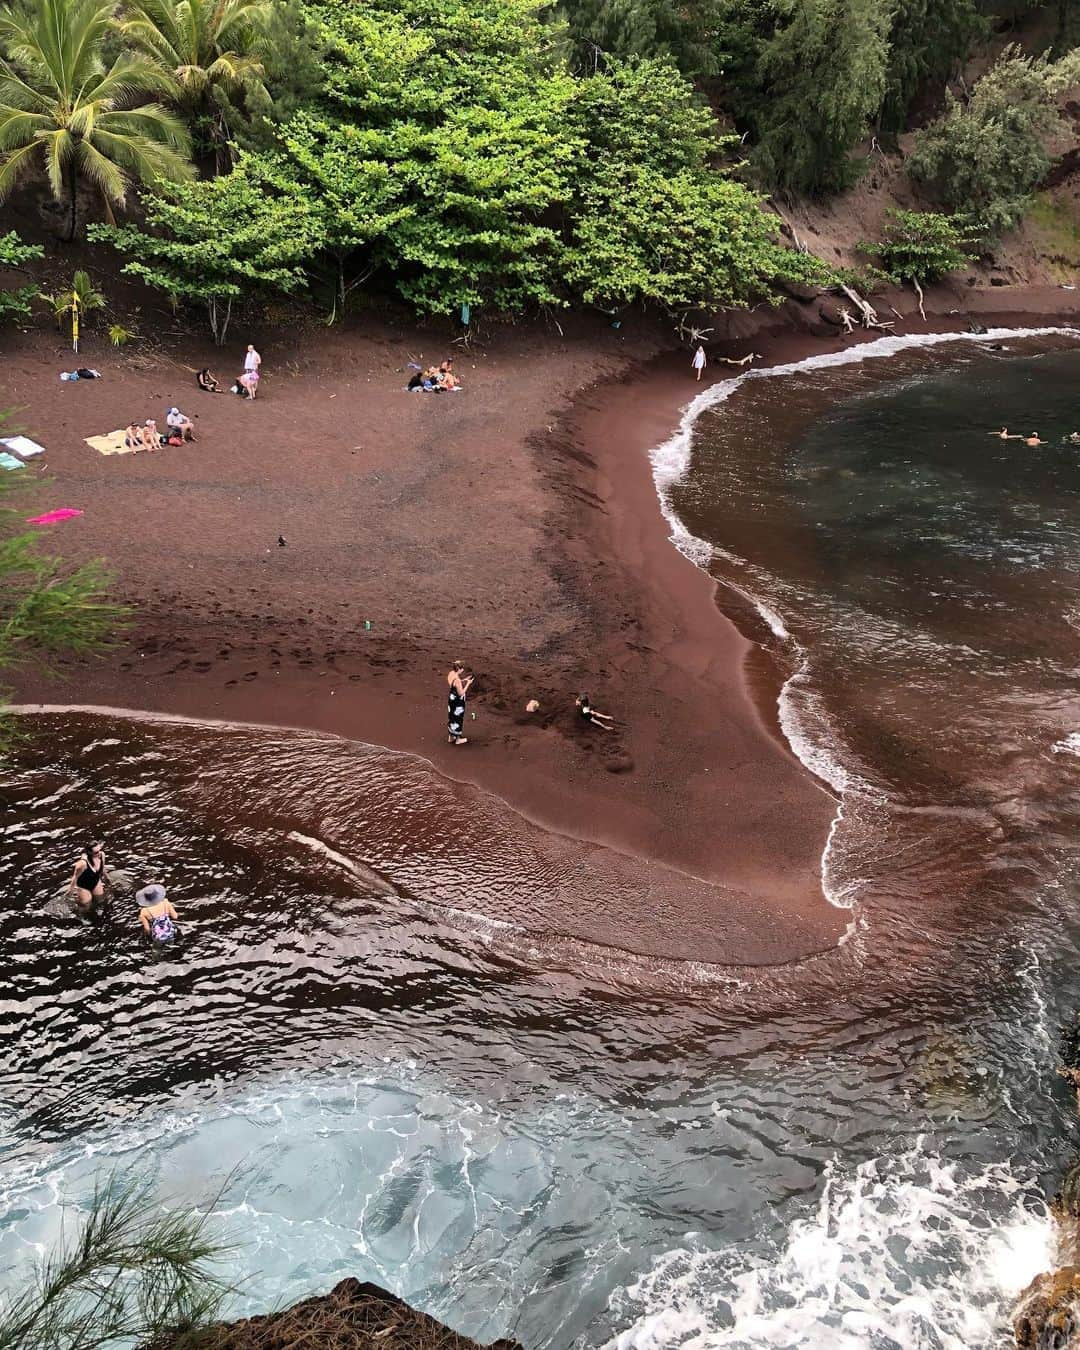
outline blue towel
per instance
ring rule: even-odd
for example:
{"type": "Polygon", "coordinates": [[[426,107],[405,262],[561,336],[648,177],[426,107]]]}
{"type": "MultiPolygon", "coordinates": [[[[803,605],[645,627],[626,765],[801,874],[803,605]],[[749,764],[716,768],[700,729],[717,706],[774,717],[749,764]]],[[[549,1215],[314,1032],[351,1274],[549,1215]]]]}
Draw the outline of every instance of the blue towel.
{"type": "Polygon", "coordinates": [[[23,461],[5,452],[0,452],[0,467],[6,470],[13,470],[25,467],[23,461]]]}

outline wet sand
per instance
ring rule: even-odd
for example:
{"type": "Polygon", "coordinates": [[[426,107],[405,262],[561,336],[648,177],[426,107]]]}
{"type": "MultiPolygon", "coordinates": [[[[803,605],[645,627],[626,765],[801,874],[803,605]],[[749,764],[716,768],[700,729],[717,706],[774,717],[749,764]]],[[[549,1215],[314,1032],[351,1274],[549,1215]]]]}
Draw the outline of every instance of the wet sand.
{"type": "MultiPolygon", "coordinates": [[[[4,337],[5,401],[21,406],[21,428],[47,446],[51,482],[34,504],[81,507],[87,514],[50,530],[49,545],[74,560],[103,554],[118,573],[118,593],[136,609],[130,641],[103,661],[65,666],[62,682],[22,672],[15,695],[25,701],[103,705],[322,730],[423,755],[444,775],[481,786],[540,824],[649,862],[671,906],[680,872],[707,881],[715,914],[703,913],[701,885],[686,886],[685,924],[731,935],[708,959],[747,963],[791,961],[834,945],[849,918],[821,895],[820,863],[836,803],[778,738],[756,650],[719,608],[714,582],[675,552],[658,505],[646,452],[671,434],[681,408],[697,391],[685,353],[656,356],[663,332],[627,334],[585,323],[557,334],[508,330],[483,353],[457,358],[464,394],[405,395],[406,361],[439,359],[447,350],[429,336],[367,324],[361,332],[323,332],[303,350],[256,335],[266,373],[257,403],[198,394],[192,372],[207,361],[224,377],[232,368],[207,343],[179,337],[151,362],[120,359],[93,345],[79,358],[103,371],[103,381],[69,386],[57,380],[72,358],[53,333],[4,337]],[[138,456],[102,458],[81,441],[175,403],[199,418],[197,444],[138,456]],[[464,749],[445,742],[445,668],[458,655],[477,671],[464,749]],[[580,725],[572,708],[580,688],[619,720],[610,736],[580,725]],[[542,704],[534,718],[523,711],[530,696],[542,704]]],[[[739,356],[751,346],[776,364],[851,343],[765,327],[760,316],[738,316],[733,325],[753,338],[712,347],[739,356]]],[[[1008,313],[999,294],[964,298],[981,323],[1038,324],[1076,303],[1068,292],[1014,298],[1024,308],[1008,313]]],[[[964,329],[966,318],[933,313],[927,329],[964,329]]],[[[228,353],[237,365],[246,332],[228,353]]]]}

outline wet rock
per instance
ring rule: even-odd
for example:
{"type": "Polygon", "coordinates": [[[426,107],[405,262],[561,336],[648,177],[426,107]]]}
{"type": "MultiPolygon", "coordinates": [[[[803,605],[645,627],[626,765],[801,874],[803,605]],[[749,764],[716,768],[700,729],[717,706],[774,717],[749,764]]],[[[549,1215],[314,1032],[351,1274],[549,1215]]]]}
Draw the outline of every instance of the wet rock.
{"type": "MultiPolygon", "coordinates": [[[[139,1350],[289,1350],[317,1346],[335,1350],[478,1350],[478,1343],[453,1331],[430,1316],[413,1309],[397,1297],[375,1285],[348,1278],[340,1282],[328,1295],[313,1297],[280,1312],[216,1324],[198,1331],[170,1333],[139,1350]]],[[[493,1343],[490,1350],[522,1350],[517,1342],[502,1340],[493,1343]]]]}
{"type": "Polygon", "coordinates": [[[818,315],[823,322],[836,327],[842,326],[842,311],[844,307],[839,301],[830,297],[823,297],[818,304],[818,315]]]}
{"type": "Polygon", "coordinates": [[[1018,1350],[1080,1350],[1080,1267],[1071,1265],[1039,1276],[1021,1294],[1013,1320],[1014,1337],[1018,1350]]]}

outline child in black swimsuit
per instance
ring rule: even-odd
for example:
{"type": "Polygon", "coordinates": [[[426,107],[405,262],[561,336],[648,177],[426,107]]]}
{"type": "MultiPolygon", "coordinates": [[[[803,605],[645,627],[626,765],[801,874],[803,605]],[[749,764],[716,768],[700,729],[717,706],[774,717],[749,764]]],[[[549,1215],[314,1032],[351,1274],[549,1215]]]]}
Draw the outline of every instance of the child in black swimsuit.
{"type": "Polygon", "coordinates": [[[575,704],[581,717],[587,722],[601,730],[610,731],[613,726],[613,719],[608,715],[600,712],[593,707],[587,693],[582,693],[577,697],[575,704]]]}

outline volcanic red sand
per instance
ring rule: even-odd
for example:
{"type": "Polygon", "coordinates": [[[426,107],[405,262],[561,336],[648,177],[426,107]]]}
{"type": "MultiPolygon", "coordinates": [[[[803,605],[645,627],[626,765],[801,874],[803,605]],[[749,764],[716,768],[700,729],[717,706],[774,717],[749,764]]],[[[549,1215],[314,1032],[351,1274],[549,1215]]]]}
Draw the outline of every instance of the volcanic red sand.
{"type": "MultiPolygon", "coordinates": [[[[86,514],[47,531],[48,546],[73,561],[102,555],[116,571],[118,596],[134,608],[134,629],[119,649],[99,662],[66,665],[60,683],[23,672],[16,695],[24,702],[89,704],[324,730],[424,756],[444,775],[478,784],[542,825],[714,883],[719,922],[740,938],[710,958],[752,963],[794,960],[835,944],[850,917],[823,898],[819,870],[836,802],[790,753],[746,676],[751,644],[718,608],[714,582],[675,551],[657,501],[647,451],[671,435],[681,407],[696,391],[685,355],[655,357],[656,331],[632,337],[594,323],[574,334],[507,329],[481,351],[455,355],[462,394],[405,394],[409,360],[427,363],[448,354],[436,337],[367,322],[362,331],[319,330],[315,338],[239,331],[223,354],[196,337],[176,337],[150,357],[109,354],[99,338],[77,360],[102,370],[102,381],[62,383],[58,373],[77,363],[54,332],[4,336],[3,404],[19,406],[19,428],[46,446],[49,484],[33,496],[35,508],[78,507],[86,514]],[[149,454],[101,457],[82,438],[163,413],[174,402],[196,419],[198,442],[149,454]],[[206,363],[230,383],[250,336],[262,351],[264,377],[257,402],[197,392],[193,372],[206,363]],[[459,656],[476,672],[465,748],[446,744],[445,671],[459,656]],[[618,721],[610,735],[581,724],[572,702],[581,689],[618,721]]],[[[780,331],[754,337],[753,346],[777,364],[828,348],[824,340],[780,331]]],[[[693,912],[685,920],[706,928],[711,916],[693,912]]],[[[715,349],[743,354],[746,341],[715,349]]],[[[965,326],[945,317],[932,327],[965,326]]]]}

